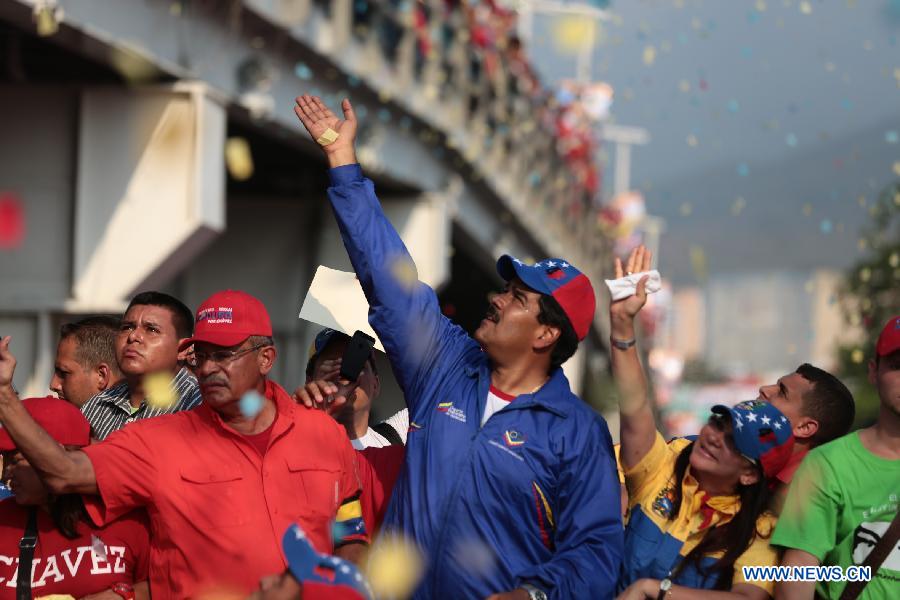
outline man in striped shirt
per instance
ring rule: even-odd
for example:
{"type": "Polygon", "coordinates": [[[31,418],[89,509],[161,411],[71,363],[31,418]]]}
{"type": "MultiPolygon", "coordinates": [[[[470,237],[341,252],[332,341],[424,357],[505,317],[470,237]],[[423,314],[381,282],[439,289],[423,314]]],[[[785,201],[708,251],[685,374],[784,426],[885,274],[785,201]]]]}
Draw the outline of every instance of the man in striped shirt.
{"type": "Polygon", "coordinates": [[[179,355],[179,342],[192,336],[194,324],[193,313],[175,297],[160,292],[148,291],[136,295],[131,301],[122,319],[116,342],[116,359],[124,381],[94,396],[82,406],[82,412],[91,424],[92,436],[102,441],[113,432],[136,420],[149,418],[192,408],[200,403],[201,398],[196,379],[190,371],[180,366],[179,355]],[[175,402],[163,404],[148,402],[145,381],[147,375],[164,374],[170,378],[175,402]]]}

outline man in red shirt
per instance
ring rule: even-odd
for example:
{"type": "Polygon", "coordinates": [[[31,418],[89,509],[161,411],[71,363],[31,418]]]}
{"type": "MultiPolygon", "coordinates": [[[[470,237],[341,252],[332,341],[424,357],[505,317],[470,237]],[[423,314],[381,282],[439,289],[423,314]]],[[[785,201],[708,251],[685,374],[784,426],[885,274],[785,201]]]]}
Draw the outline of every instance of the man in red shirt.
{"type": "Polygon", "coordinates": [[[269,315],[260,301],[243,292],[229,290],[214,294],[198,308],[195,335],[181,344],[194,346],[194,368],[204,402],[195,409],[139,422],[110,436],[105,442],[74,452],[65,452],[27,415],[10,384],[16,360],[8,351],[9,337],[0,341],[0,422],[52,492],[94,494],[86,500],[88,513],[100,524],[141,505],[149,508],[152,530],[150,565],[151,594],[157,599],[194,597],[213,590],[247,595],[264,575],[283,572],[287,564],[279,541],[290,525],[299,522],[317,551],[357,561],[368,541],[359,505],[359,482],[353,450],[342,428],[326,414],[297,405],[281,387],[267,379],[276,358],[269,315]],[[337,521],[341,537],[333,541],[331,521],[337,521]]]}
{"type": "MultiPolygon", "coordinates": [[[[80,495],[51,495],[4,430],[0,428],[0,454],[3,460],[3,480],[10,481],[15,496],[0,503],[0,600],[12,600],[22,595],[40,597],[57,594],[75,597],[120,597],[141,600],[149,598],[147,579],[149,548],[149,532],[145,510],[134,511],[101,527],[93,525],[85,514],[80,495]],[[22,554],[20,542],[25,536],[29,521],[33,523],[35,542],[29,568],[21,566],[22,554]],[[19,575],[31,572],[30,580],[19,575]]],[[[80,448],[90,443],[90,425],[76,406],[58,398],[45,397],[24,399],[23,406],[57,443],[67,447],[80,448]]]]}

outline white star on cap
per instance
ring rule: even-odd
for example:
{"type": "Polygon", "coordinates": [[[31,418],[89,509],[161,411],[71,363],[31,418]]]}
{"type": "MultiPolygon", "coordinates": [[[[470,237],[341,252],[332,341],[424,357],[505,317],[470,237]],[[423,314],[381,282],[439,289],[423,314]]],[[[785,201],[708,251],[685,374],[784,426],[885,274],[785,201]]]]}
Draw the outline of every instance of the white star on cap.
{"type": "Polygon", "coordinates": [[[743,422],[738,418],[736,418],[736,426],[738,430],[741,430],[743,426],[743,422]]]}
{"type": "Polygon", "coordinates": [[[560,266],[563,268],[567,268],[571,266],[566,262],[564,262],[566,261],[562,262],[560,266]]]}
{"type": "Polygon", "coordinates": [[[777,430],[781,428],[782,426],[782,424],[781,423],[776,421],[774,424],[774,428],[777,430]]]}
{"type": "Polygon", "coordinates": [[[780,420],[784,423],[787,423],[787,418],[785,416],[781,416],[780,420]]]}
{"type": "Polygon", "coordinates": [[[303,539],[306,537],[304,531],[298,527],[295,526],[295,539],[298,540],[303,539]]]}
{"type": "Polygon", "coordinates": [[[517,258],[513,258],[512,261],[519,265],[523,265],[524,263],[520,260],[517,258]]]}
{"type": "Polygon", "coordinates": [[[750,412],[747,417],[748,421],[751,422],[756,422],[756,416],[754,413],[750,412]]]}
{"type": "Polygon", "coordinates": [[[538,268],[541,267],[542,263],[540,262],[538,262],[533,265],[534,268],[538,268]]]}
{"type": "Polygon", "coordinates": [[[337,565],[340,563],[340,559],[336,557],[332,556],[331,558],[330,556],[330,562],[335,565],[337,565]]]}
{"type": "Polygon", "coordinates": [[[350,567],[345,564],[340,567],[340,571],[345,574],[351,573],[350,572],[350,567]]]}
{"type": "Polygon", "coordinates": [[[550,267],[555,267],[556,265],[556,263],[554,261],[550,260],[548,261],[547,262],[547,266],[550,267]]]}
{"type": "Polygon", "coordinates": [[[766,425],[769,425],[771,421],[771,419],[767,416],[763,416],[761,420],[762,423],[766,425]]]}

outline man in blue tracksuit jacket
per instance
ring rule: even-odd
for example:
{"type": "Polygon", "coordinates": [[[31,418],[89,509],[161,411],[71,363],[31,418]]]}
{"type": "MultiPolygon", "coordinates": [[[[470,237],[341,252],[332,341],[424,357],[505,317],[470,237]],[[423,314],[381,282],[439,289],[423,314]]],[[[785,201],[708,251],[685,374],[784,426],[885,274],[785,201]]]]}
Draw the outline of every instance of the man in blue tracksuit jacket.
{"type": "Polygon", "coordinates": [[[357,123],[348,100],[343,101],[344,119],[339,119],[316,97],[300,96],[294,111],[325,152],[331,167],[328,194],[350,259],[370,305],[369,319],[385,347],[410,409],[410,424],[405,465],[397,481],[383,527],[385,532],[398,532],[417,543],[426,558],[426,573],[413,598],[523,600],[612,598],[623,552],[620,492],[609,431],[605,421],[571,392],[557,351],[566,345],[568,358],[588,331],[594,312],[594,293],[587,278],[562,259],[552,259],[530,266],[505,255],[498,262],[498,271],[508,282],[507,290],[492,299],[488,314],[472,338],[442,315],[434,290],[416,280],[409,252],[381,209],[371,181],[363,177],[352,147],[357,123]]]}

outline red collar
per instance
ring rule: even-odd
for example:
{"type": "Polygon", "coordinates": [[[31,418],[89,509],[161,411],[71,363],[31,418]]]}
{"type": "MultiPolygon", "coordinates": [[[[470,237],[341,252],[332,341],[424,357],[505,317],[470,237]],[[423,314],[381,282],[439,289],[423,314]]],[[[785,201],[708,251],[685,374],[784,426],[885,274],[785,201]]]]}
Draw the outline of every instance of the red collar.
{"type": "Polygon", "coordinates": [[[790,484],[796,471],[809,450],[804,448],[803,450],[792,453],[792,454],[784,468],[776,475],[776,479],[785,484],[790,484]]]}

